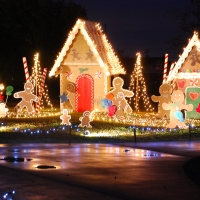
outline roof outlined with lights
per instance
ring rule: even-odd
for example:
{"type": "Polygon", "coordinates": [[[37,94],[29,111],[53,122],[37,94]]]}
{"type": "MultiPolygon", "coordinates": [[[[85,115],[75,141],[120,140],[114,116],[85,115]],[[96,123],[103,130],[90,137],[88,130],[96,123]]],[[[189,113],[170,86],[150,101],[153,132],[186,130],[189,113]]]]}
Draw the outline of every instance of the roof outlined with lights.
{"type": "Polygon", "coordinates": [[[172,81],[175,77],[179,76],[179,78],[183,78],[199,77],[200,74],[198,73],[193,73],[197,71],[194,71],[192,74],[191,71],[186,71],[185,73],[179,72],[179,71],[183,65],[193,48],[195,47],[195,48],[199,53],[200,51],[200,41],[198,37],[198,33],[196,32],[194,32],[193,37],[189,40],[188,44],[184,49],[183,53],[182,54],[176,63],[174,63],[174,66],[172,70],[170,71],[166,82],[168,82],[172,81]]]}
{"type": "Polygon", "coordinates": [[[68,36],[60,53],[55,61],[53,68],[51,70],[49,75],[51,76],[55,75],[56,70],[58,69],[62,62],[66,54],[69,49],[72,42],[75,38],[79,30],[84,37],[87,43],[97,60],[100,66],[103,68],[107,75],[124,74],[126,73],[113,49],[106,36],[103,32],[99,23],[95,22],[87,21],[78,19],[75,25],[72,29],[68,36]]]}

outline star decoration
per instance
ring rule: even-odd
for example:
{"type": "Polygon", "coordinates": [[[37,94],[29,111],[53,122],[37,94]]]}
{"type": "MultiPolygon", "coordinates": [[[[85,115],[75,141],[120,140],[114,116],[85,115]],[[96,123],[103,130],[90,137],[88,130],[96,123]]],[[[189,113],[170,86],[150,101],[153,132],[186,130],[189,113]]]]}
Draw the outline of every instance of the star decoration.
{"type": "Polygon", "coordinates": [[[59,96],[61,100],[61,103],[67,102],[68,98],[68,97],[63,91],[63,94],[59,96]]]}

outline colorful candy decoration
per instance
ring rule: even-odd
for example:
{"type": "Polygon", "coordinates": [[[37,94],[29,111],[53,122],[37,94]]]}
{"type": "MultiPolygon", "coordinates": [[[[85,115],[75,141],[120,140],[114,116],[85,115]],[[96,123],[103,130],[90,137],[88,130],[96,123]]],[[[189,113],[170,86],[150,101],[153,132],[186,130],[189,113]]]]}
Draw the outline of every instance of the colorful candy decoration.
{"type": "Polygon", "coordinates": [[[92,125],[91,127],[90,122],[92,121],[92,117],[91,119],[90,114],[91,114],[90,111],[86,111],[83,113],[83,117],[81,117],[78,119],[82,122],[79,124],[79,127],[83,127],[92,128],[92,125]]]}
{"type": "Polygon", "coordinates": [[[18,103],[16,107],[18,107],[18,112],[22,112],[22,109],[25,108],[26,108],[29,114],[33,113],[34,112],[33,101],[38,102],[39,100],[39,99],[36,95],[32,94],[33,88],[34,88],[33,84],[29,81],[27,81],[24,85],[24,91],[22,91],[14,93],[14,97],[17,98],[22,98],[21,102],[18,103]]]}
{"type": "Polygon", "coordinates": [[[0,95],[0,101],[3,101],[4,99],[4,97],[1,93],[0,95]]]}
{"type": "Polygon", "coordinates": [[[168,59],[168,54],[165,54],[164,68],[163,77],[163,82],[164,84],[167,78],[167,73],[168,59]]]}
{"type": "Polygon", "coordinates": [[[196,112],[199,113],[200,113],[200,104],[199,102],[197,109],[196,107],[196,112]]]}
{"type": "Polygon", "coordinates": [[[186,80],[184,79],[180,81],[177,81],[177,84],[180,89],[184,89],[186,84],[186,80]]]}
{"type": "Polygon", "coordinates": [[[27,64],[26,57],[23,57],[22,59],[23,61],[24,69],[26,81],[26,83],[29,79],[29,75],[28,68],[27,64]]]}
{"type": "Polygon", "coordinates": [[[188,104],[188,105],[183,104],[185,97],[184,98],[184,93],[180,90],[176,90],[172,92],[171,99],[172,103],[163,103],[162,106],[164,110],[170,110],[170,121],[166,128],[175,128],[177,125],[180,128],[187,128],[186,124],[184,122],[183,116],[181,112],[181,110],[186,109],[184,110],[191,111],[193,110],[193,106],[192,104],[188,104]]]}
{"type": "Polygon", "coordinates": [[[71,71],[67,71],[65,74],[65,76],[67,79],[71,79],[73,77],[73,73],[71,71]]]}
{"type": "Polygon", "coordinates": [[[6,89],[6,96],[7,94],[6,102],[7,104],[8,96],[10,96],[11,95],[14,89],[12,86],[7,86],[6,89]]]}
{"type": "Polygon", "coordinates": [[[115,114],[117,109],[116,105],[112,105],[108,107],[108,116],[113,117],[115,114]]]}
{"type": "Polygon", "coordinates": [[[197,99],[199,97],[199,93],[197,92],[189,92],[189,96],[193,101],[197,99]]]}
{"type": "Polygon", "coordinates": [[[103,108],[107,108],[112,105],[112,101],[108,99],[102,99],[100,102],[100,103],[102,107],[103,108]]]}
{"type": "Polygon", "coordinates": [[[63,91],[63,94],[59,96],[61,100],[61,103],[67,102],[68,98],[68,97],[63,91]]]}
{"type": "Polygon", "coordinates": [[[112,101],[114,97],[115,96],[111,93],[108,93],[106,96],[106,98],[112,101]]]}
{"type": "Polygon", "coordinates": [[[98,71],[94,73],[94,77],[97,79],[103,78],[102,77],[102,72],[100,71],[98,71]]]}
{"type": "Polygon", "coordinates": [[[12,94],[13,90],[13,86],[7,86],[6,89],[6,95],[10,96],[12,94]]]}
{"type": "Polygon", "coordinates": [[[180,121],[180,122],[184,122],[185,121],[183,117],[183,113],[180,111],[175,111],[174,113],[174,117],[180,121]]]}
{"type": "Polygon", "coordinates": [[[190,81],[190,85],[193,86],[197,86],[198,84],[198,79],[196,78],[191,78],[190,81]]]}
{"type": "Polygon", "coordinates": [[[84,72],[84,71],[88,71],[89,68],[79,68],[79,72],[80,74],[84,72]]]}
{"type": "Polygon", "coordinates": [[[60,117],[61,121],[62,119],[61,125],[71,125],[70,121],[68,121],[72,118],[70,117],[72,116],[68,115],[68,110],[67,109],[63,109],[62,113],[63,113],[60,117]]]}

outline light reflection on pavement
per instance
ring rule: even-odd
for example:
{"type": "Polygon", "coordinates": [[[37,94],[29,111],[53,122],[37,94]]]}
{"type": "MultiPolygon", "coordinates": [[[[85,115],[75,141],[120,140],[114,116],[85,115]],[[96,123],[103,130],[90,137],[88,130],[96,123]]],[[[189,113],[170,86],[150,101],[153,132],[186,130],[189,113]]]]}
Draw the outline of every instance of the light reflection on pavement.
{"type": "Polygon", "coordinates": [[[67,168],[71,166],[72,167],[74,163],[89,162],[88,157],[94,156],[91,158],[105,163],[107,159],[110,162],[118,160],[121,158],[134,159],[132,160],[145,159],[156,159],[156,157],[174,157],[174,155],[162,153],[160,153],[153,151],[140,149],[120,147],[121,146],[116,146],[105,144],[87,144],[69,145],[71,146],[65,145],[58,145],[58,147],[54,146],[52,149],[50,145],[41,145],[39,150],[37,145],[30,145],[20,145],[16,147],[9,146],[5,145],[1,147],[1,152],[0,159],[3,159],[6,157],[25,158],[25,162],[9,162],[2,160],[0,162],[0,164],[7,165],[11,166],[15,168],[32,169],[36,169],[36,166],[44,164],[46,165],[50,164],[55,166],[57,170],[58,169],[62,169],[67,168]],[[32,159],[31,161],[27,161],[27,159],[32,159]],[[70,158],[70,163],[68,162],[70,158]]]}
{"type": "MultiPolygon", "coordinates": [[[[198,187],[184,174],[182,166],[190,157],[178,154],[169,153],[170,146],[176,147],[175,145],[164,143],[166,152],[161,149],[161,144],[152,143],[151,147],[143,143],[137,147],[129,144],[122,146],[119,145],[105,144],[32,144],[0,145],[0,159],[7,157],[20,157],[33,160],[22,162],[8,162],[4,160],[0,160],[0,166],[22,170],[33,175],[58,182],[59,181],[65,184],[100,192],[120,198],[125,199],[183,199],[190,199],[192,192],[193,196],[193,200],[199,199],[200,193],[198,187]],[[55,169],[38,169],[35,167],[43,165],[55,166],[55,169]]],[[[180,151],[183,152],[185,147],[191,153],[192,146],[189,148],[183,144],[180,151]]]]}

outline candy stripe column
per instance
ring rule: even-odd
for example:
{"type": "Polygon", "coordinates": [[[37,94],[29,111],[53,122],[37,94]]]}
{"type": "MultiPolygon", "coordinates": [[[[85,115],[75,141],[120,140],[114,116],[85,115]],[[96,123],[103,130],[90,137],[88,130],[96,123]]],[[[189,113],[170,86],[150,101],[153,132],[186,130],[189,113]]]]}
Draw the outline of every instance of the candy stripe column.
{"type": "Polygon", "coordinates": [[[163,77],[163,84],[166,80],[167,76],[167,72],[168,58],[168,54],[165,54],[164,68],[163,77]]]}
{"type": "Polygon", "coordinates": [[[27,64],[26,57],[24,57],[22,58],[24,67],[25,74],[26,82],[29,80],[29,75],[28,68],[27,64]]]}
{"type": "Polygon", "coordinates": [[[45,81],[47,70],[47,68],[45,68],[44,67],[43,72],[40,84],[39,93],[38,98],[39,96],[39,100],[36,105],[36,109],[35,111],[37,114],[40,108],[40,105],[41,99],[44,89],[45,81]]]}

